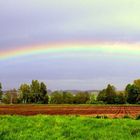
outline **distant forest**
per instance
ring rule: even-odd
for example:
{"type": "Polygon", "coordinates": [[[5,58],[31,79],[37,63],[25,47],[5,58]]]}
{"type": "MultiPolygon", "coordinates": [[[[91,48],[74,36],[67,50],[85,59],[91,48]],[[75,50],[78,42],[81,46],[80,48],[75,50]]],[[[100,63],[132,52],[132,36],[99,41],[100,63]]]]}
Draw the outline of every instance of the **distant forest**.
{"type": "Polygon", "coordinates": [[[31,84],[27,84],[25,83],[20,85],[19,89],[18,90],[14,89],[4,92],[3,92],[2,88],[2,84],[0,82],[0,102],[6,104],[140,104],[140,79],[136,80],[134,80],[133,84],[129,84],[126,86],[124,91],[117,91],[115,87],[115,86],[108,84],[106,88],[102,90],[97,94],[87,91],[79,91],[76,93],[74,93],[70,91],[55,91],[48,94],[47,86],[42,82],[40,82],[37,80],[32,80],[31,84]]]}

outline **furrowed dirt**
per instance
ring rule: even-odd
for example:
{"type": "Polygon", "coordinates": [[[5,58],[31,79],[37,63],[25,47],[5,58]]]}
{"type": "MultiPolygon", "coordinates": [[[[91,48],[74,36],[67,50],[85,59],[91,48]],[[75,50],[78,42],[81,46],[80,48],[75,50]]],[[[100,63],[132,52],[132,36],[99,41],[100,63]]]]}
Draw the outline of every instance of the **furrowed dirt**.
{"type": "Polygon", "coordinates": [[[0,115],[23,115],[27,116],[40,114],[49,115],[79,115],[92,116],[101,115],[105,115],[109,117],[122,117],[126,115],[128,115],[134,117],[140,114],[140,106],[99,106],[75,105],[38,105],[0,105],[0,115]]]}

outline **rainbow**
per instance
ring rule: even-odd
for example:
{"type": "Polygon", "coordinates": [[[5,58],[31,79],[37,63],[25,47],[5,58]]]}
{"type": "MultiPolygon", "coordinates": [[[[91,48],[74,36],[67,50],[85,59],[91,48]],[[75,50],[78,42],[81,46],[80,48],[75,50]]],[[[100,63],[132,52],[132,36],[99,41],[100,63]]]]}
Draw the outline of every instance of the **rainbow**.
{"type": "Polygon", "coordinates": [[[18,47],[13,49],[9,49],[1,51],[0,52],[0,60],[10,59],[12,58],[24,56],[38,55],[50,53],[49,54],[53,53],[52,54],[65,53],[71,53],[76,52],[76,53],[80,52],[87,53],[87,52],[100,53],[112,54],[119,55],[134,55],[132,56],[138,55],[139,57],[140,53],[140,44],[138,43],[49,43],[51,44],[38,45],[26,46],[18,47]]]}

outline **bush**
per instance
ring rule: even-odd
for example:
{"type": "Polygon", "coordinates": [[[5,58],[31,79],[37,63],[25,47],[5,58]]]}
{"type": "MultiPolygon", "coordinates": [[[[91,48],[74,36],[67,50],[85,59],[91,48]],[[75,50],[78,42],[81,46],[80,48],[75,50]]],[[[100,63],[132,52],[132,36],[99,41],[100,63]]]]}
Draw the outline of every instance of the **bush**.
{"type": "Polygon", "coordinates": [[[77,93],[74,97],[74,103],[77,104],[85,104],[89,102],[90,100],[90,94],[87,92],[81,92],[77,93]]]}
{"type": "Polygon", "coordinates": [[[109,117],[105,115],[104,114],[103,118],[106,119],[109,117]]]}
{"type": "Polygon", "coordinates": [[[140,120],[140,114],[136,116],[136,120],[140,120]]]}
{"type": "Polygon", "coordinates": [[[98,115],[94,118],[98,118],[98,119],[102,118],[103,119],[107,119],[109,117],[105,115],[102,116],[98,115]]]}
{"type": "Polygon", "coordinates": [[[140,101],[138,101],[137,104],[140,104],[140,101]]]}
{"type": "Polygon", "coordinates": [[[94,118],[103,118],[99,115],[98,115],[94,118]]]}
{"type": "Polygon", "coordinates": [[[91,103],[89,102],[91,104],[106,104],[102,101],[95,101],[91,103]]]}
{"type": "Polygon", "coordinates": [[[132,136],[136,136],[139,132],[140,134],[140,128],[135,128],[133,129],[132,129],[131,134],[132,136]]]}
{"type": "Polygon", "coordinates": [[[128,115],[125,115],[122,117],[127,119],[128,118],[132,118],[128,115]]]}

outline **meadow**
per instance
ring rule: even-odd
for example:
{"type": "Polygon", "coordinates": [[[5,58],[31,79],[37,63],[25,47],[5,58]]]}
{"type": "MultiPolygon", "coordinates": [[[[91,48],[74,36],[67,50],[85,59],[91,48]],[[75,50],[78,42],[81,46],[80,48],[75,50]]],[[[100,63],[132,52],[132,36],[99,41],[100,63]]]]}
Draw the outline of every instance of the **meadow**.
{"type": "Polygon", "coordinates": [[[135,119],[125,118],[110,119],[108,118],[100,119],[93,117],[87,117],[75,115],[73,116],[47,116],[43,115],[29,116],[18,116],[2,115],[4,116],[0,116],[0,140],[139,140],[140,138],[140,121],[135,119]]]}

